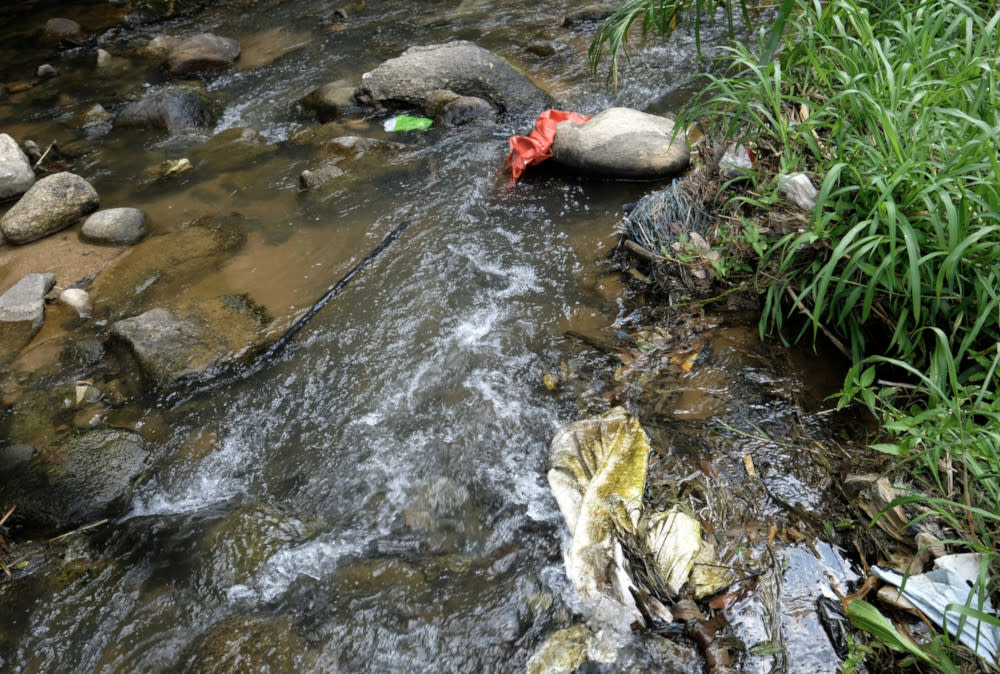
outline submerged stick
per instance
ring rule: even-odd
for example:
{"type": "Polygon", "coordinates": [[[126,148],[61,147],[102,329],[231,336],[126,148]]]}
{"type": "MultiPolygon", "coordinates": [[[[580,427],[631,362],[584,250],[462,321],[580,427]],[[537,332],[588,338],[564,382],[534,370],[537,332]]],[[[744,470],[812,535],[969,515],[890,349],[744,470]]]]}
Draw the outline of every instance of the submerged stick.
{"type": "Polygon", "coordinates": [[[334,285],[267,350],[258,358],[256,363],[246,372],[245,376],[249,376],[257,372],[265,366],[267,362],[280,353],[307,322],[311,319],[332,299],[346,286],[353,277],[376,258],[398,239],[401,235],[411,224],[411,220],[405,220],[391,232],[370,252],[334,285]]]}
{"type": "Polygon", "coordinates": [[[372,250],[343,276],[290,327],[284,332],[280,338],[265,351],[259,355],[249,367],[232,376],[215,380],[197,389],[174,405],[175,408],[199,396],[221,387],[250,377],[262,370],[279,355],[299,331],[331,300],[344,289],[351,279],[366,267],[394,243],[410,225],[411,221],[407,219],[398,225],[372,250]]]}

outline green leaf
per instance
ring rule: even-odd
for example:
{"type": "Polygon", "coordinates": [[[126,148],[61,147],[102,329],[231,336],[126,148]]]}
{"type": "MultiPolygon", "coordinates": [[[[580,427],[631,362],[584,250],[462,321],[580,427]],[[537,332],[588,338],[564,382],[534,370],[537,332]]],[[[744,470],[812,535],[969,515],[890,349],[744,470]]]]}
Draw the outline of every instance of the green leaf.
{"type": "Polygon", "coordinates": [[[856,627],[871,634],[894,650],[908,652],[922,661],[933,666],[937,664],[921,649],[903,636],[877,608],[862,599],[856,599],[848,603],[846,612],[848,617],[856,627]]]}

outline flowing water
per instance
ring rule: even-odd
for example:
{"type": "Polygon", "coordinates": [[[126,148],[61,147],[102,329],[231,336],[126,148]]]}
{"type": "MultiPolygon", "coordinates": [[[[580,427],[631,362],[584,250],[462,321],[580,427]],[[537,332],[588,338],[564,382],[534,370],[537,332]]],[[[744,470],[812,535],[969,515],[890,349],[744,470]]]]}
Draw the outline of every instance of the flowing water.
{"type": "MultiPolygon", "coordinates": [[[[562,570],[563,523],[545,480],[548,444],[556,428],[578,416],[577,400],[547,391],[542,375],[558,371],[567,347],[560,337],[568,329],[609,338],[638,326],[621,273],[608,261],[622,204],[638,199],[651,185],[592,182],[541,173],[509,189],[500,170],[509,134],[527,132],[531,119],[405,135],[410,148],[385,164],[358,165],[345,187],[313,198],[297,193],[296,176],[316,161],[315,151],[288,140],[316,123],[294,101],[327,81],[359,82],[361,74],[412,45],[468,38],[510,60],[568,109],[592,114],[612,104],[672,113],[690,92],[687,81],[706,65],[684,33],[668,45],[653,42],[637,51],[616,94],[587,71],[586,50],[593,30],[559,27],[572,2],[386,2],[348,5],[348,22],[333,21],[339,2],[289,1],[217,4],[187,19],[100,31],[102,45],[116,55],[162,32],[181,35],[209,31],[236,38],[244,45],[241,66],[206,83],[222,111],[215,131],[252,126],[267,140],[267,151],[243,158],[203,151],[194,171],[172,182],[143,182],[135,177],[165,159],[197,155],[206,138],[117,129],[93,142],[72,167],[96,186],[104,206],[136,206],[149,212],[154,235],[179,231],[195,217],[234,218],[246,235],[246,244],[226,263],[161,291],[196,298],[246,291],[285,326],[402,220],[412,220],[408,232],[312,320],[280,360],[252,377],[184,405],[136,412],[131,425],[159,439],[161,459],[122,517],[66,549],[79,566],[9,606],[0,631],[0,668],[27,672],[265,671],[517,671],[550,634],[575,622],[577,606],[562,570]]],[[[0,99],[0,129],[21,139],[76,141],[69,119],[95,102],[113,108],[127,93],[168,79],[154,64],[123,56],[114,75],[95,75],[92,47],[48,52],[24,36],[60,12],[96,29],[121,7],[104,3],[39,3],[6,27],[6,80],[27,79],[41,59],[51,59],[61,76],[20,96],[0,99]]],[[[695,386],[753,400],[708,411],[733,424],[771,405],[756,421],[795,414],[791,400],[766,397],[760,379],[734,379],[736,372],[758,372],[752,325],[714,346],[716,379],[695,386]]],[[[701,671],[702,661],[693,646],[654,645],[636,636],[613,669],[701,671]]],[[[809,587],[790,596],[789,641],[803,628],[799,652],[819,660],[791,670],[817,672],[835,665],[814,622],[805,628],[794,619],[813,598],[809,587]]],[[[789,548],[789,566],[849,577],[834,549],[821,543],[822,555],[789,548]]],[[[733,619],[751,644],[771,637],[751,599],[733,619]]],[[[342,121],[345,133],[382,137],[381,118],[342,121]]],[[[740,443],[705,449],[726,466],[739,466],[740,443]]],[[[805,388],[800,369],[769,387],[805,388]]],[[[774,661],[764,656],[747,659],[746,668],[766,672],[774,661]]],[[[777,452],[774,464],[797,462],[777,452]]]]}

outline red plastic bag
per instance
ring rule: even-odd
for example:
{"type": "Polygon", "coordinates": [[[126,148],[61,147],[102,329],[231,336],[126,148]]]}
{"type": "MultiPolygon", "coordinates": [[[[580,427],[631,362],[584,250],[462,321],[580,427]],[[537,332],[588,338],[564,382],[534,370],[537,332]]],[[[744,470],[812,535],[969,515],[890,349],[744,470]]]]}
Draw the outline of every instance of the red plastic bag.
{"type": "Polygon", "coordinates": [[[590,116],[552,109],[544,110],[538,117],[533,130],[529,136],[513,136],[509,138],[510,151],[504,163],[504,167],[510,169],[512,176],[512,182],[516,182],[528,166],[536,165],[552,156],[551,149],[557,124],[566,121],[581,124],[589,120],[590,116]]]}

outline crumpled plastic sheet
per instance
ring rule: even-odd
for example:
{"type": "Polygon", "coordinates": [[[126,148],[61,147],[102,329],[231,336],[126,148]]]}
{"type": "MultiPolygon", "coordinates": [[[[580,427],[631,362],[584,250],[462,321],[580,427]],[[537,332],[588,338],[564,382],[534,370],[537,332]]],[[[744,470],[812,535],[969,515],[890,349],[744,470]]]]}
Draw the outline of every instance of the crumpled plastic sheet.
{"type": "Polygon", "coordinates": [[[929,619],[946,629],[952,635],[956,635],[962,643],[990,662],[996,662],[1000,645],[1000,628],[972,617],[964,616],[960,613],[946,610],[949,605],[968,606],[973,609],[987,614],[996,615],[991,603],[987,597],[981,604],[977,594],[973,594],[971,583],[975,578],[959,572],[953,568],[938,568],[923,574],[910,575],[905,581],[902,575],[892,571],[874,566],[870,568],[878,578],[898,588],[902,586],[901,594],[929,619]]]}

